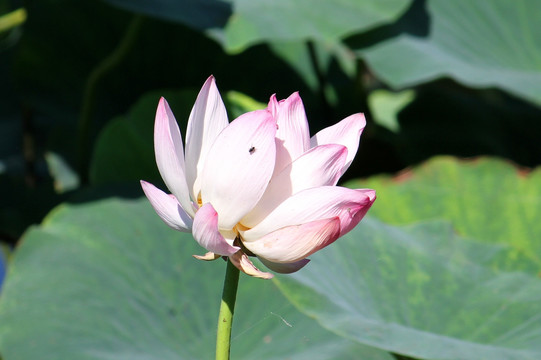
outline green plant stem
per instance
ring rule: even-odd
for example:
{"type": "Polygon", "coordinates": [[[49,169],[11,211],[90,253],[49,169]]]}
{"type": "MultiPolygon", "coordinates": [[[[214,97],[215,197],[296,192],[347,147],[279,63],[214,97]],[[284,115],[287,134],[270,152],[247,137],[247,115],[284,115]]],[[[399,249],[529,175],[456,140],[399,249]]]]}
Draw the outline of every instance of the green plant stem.
{"type": "Polygon", "coordinates": [[[81,112],[78,124],[78,140],[79,174],[82,185],[88,183],[88,170],[90,154],[90,137],[92,118],[98,92],[98,86],[101,80],[118,67],[127,56],[135,43],[140,29],[143,22],[143,17],[139,15],[135,15],[132,19],[117,47],[93,69],[88,78],[85,86],[81,112]]]}
{"type": "Polygon", "coordinates": [[[312,66],[313,71],[318,81],[318,91],[323,110],[324,116],[328,121],[332,118],[332,109],[328,98],[326,94],[326,89],[329,85],[324,72],[319,61],[314,41],[310,40],[306,42],[307,46],[308,52],[312,66]]]}
{"type": "Polygon", "coordinates": [[[225,278],[218,321],[216,351],[216,360],[229,360],[230,356],[230,345],[231,333],[234,311],[239,278],[239,270],[228,259],[225,278]]]}

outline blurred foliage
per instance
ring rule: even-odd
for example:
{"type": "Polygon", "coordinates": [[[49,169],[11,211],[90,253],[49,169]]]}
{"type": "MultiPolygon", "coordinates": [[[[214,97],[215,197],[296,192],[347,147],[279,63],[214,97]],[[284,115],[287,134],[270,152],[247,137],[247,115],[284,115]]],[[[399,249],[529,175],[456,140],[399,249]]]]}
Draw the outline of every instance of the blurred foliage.
{"type": "Polygon", "coordinates": [[[473,2],[468,0],[457,0],[450,2],[434,0],[427,0],[426,7],[430,22],[430,33],[422,38],[404,34],[360,51],[379,78],[394,87],[410,86],[445,76],[452,78],[463,84],[476,88],[496,87],[537,104],[541,105],[541,35],[538,30],[538,16],[541,5],[533,0],[519,0],[511,2],[504,0],[481,0],[473,2]]]}
{"type": "MultiPolygon", "coordinates": [[[[312,262],[296,274],[276,277],[275,282],[282,294],[269,282],[242,276],[233,345],[234,359],[282,359],[293,353],[298,359],[392,359],[387,351],[423,359],[455,359],[534,360],[541,355],[540,321],[536,321],[541,313],[538,247],[541,228],[536,220],[541,206],[539,183],[540,169],[526,175],[500,160],[490,159],[463,163],[451,157],[442,157],[395,178],[375,177],[354,186],[375,186],[380,194],[372,215],[390,222],[410,225],[393,226],[371,217],[334,244],[311,257],[312,262]],[[434,212],[454,222],[438,220],[434,212]]],[[[145,198],[134,199],[107,198],[96,201],[73,201],[55,208],[41,225],[29,228],[15,256],[0,306],[0,347],[7,359],[113,359],[135,357],[150,359],[196,359],[212,357],[214,310],[218,303],[221,278],[225,263],[219,260],[210,263],[194,260],[190,255],[204,253],[188,233],[178,233],[165,226],[145,198]]]]}
{"type": "MultiPolygon", "coordinates": [[[[62,205],[49,215],[42,226],[30,228],[12,264],[11,283],[6,283],[0,310],[0,348],[5,359],[161,359],[208,359],[213,358],[216,316],[225,264],[221,259],[210,263],[194,259],[190,255],[204,252],[188,234],[175,232],[164,226],[145,198],[134,200],[110,198],[98,201],[62,205]]],[[[387,352],[359,344],[331,333],[303,315],[289,303],[271,282],[242,277],[233,333],[232,359],[283,359],[294,353],[298,359],[335,358],[354,359],[359,356],[376,360],[393,360],[387,352]]]]}
{"type": "MultiPolygon", "coordinates": [[[[394,173],[438,155],[467,157],[491,155],[527,168],[541,165],[541,148],[537,139],[541,131],[541,38],[537,18],[541,10],[541,2],[534,0],[469,0],[441,1],[435,0],[335,1],[167,0],[77,0],[0,0],[0,240],[5,250],[17,243],[28,227],[39,222],[57,205],[68,200],[84,203],[113,196],[142,196],[136,182],[142,178],[160,184],[152,148],[152,128],[158,97],[166,96],[183,131],[198,90],[209,75],[214,74],[231,119],[255,107],[264,107],[273,92],[282,99],[299,90],[314,132],[356,112],[365,112],[368,122],[358,154],[344,180],[394,173]]],[[[496,227],[487,220],[479,224],[474,209],[460,217],[443,209],[440,200],[423,197],[430,188],[446,189],[446,176],[470,178],[465,166],[454,169],[431,164],[434,177],[417,170],[424,181],[408,183],[422,185],[387,186],[386,177],[375,176],[361,184],[374,187],[380,195],[373,212],[385,222],[406,224],[425,219],[421,214],[451,222],[458,230],[496,227]]],[[[476,192],[522,192],[520,206],[506,198],[501,208],[529,214],[538,180],[530,180],[529,185],[513,190],[498,190],[479,182],[476,192]]],[[[501,220],[495,234],[522,234],[524,247],[517,246],[517,258],[531,259],[537,251],[532,235],[521,226],[501,220]]],[[[518,183],[513,170],[492,159],[488,163],[490,182],[518,183]]],[[[461,233],[484,242],[481,230],[461,233]]],[[[415,356],[428,356],[391,348],[415,356]]],[[[535,272],[536,264],[524,261],[535,272]]]]}
{"type": "MultiPolygon", "coordinates": [[[[80,1],[55,0],[29,1],[23,9],[17,1],[0,3],[3,17],[18,10],[27,12],[27,21],[0,34],[0,76],[4,79],[0,92],[1,111],[0,182],[4,188],[17,188],[4,194],[0,222],[3,238],[13,244],[29,224],[38,222],[50,208],[69,196],[56,177],[70,173],[71,191],[92,181],[92,154],[107,154],[122,162],[122,152],[115,151],[114,131],[97,142],[98,134],[110,123],[118,122],[143,94],[161,89],[197,90],[211,73],[217,78],[220,90],[247,94],[264,104],[273,92],[281,99],[300,90],[314,132],[354,112],[366,112],[369,123],[356,161],[346,176],[351,178],[384,172],[391,173],[440,153],[462,156],[497,155],[529,167],[540,163],[541,153],[536,136],[541,130],[540,111],[536,97],[537,55],[541,48],[530,17],[540,8],[538,2],[524,0],[511,7],[504,1],[454,2],[390,0],[378,2],[343,0],[316,6],[309,2],[274,1],[271,7],[263,2],[241,1],[158,1],[151,3],[136,0],[80,1]],[[380,95],[389,87],[415,90],[415,98],[402,105],[380,95]],[[37,196],[42,207],[19,200],[37,196]],[[437,57],[438,51],[445,51],[454,61],[437,57]],[[526,76],[522,92],[514,84],[526,76]]],[[[154,179],[155,171],[149,163],[134,172],[154,179]]],[[[193,100],[188,98],[179,110],[179,120],[188,113],[193,100]]],[[[117,124],[117,134],[126,130],[117,124]]],[[[151,100],[146,114],[151,115],[151,100]]],[[[108,181],[123,180],[113,176],[108,181]]]]}
{"type": "Polygon", "coordinates": [[[1,288],[5,277],[6,271],[6,257],[5,253],[7,253],[6,246],[1,246],[0,249],[0,288],[1,288]]]}
{"type": "Polygon", "coordinates": [[[406,171],[395,177],[383,176],[376,176],[363,180],[355,180],[348,183],[349,187],[365,187],[378,189],[378,200],[371,210],[371,214],[390,224],[410,224],[416,222],[444,218],[450,220],[460,235],[473,238],[483,242],[508,246],[509,255],[494,263],[494,269],[513,271],[523,271],[535,277],[541,268],[541,243],[539,239],[541,235],[541,224],[537,220],[541,215],[541,168],[537,168],[533,171],[521,171],[512,165],[497,159],[482,158],[461,163],[450,157],[438,157],[413,170],[406,171]]]}
{"type": "Polygon", "coordinates": [[[26,9],[22,8],[0,16],[0,33],[7,31],[24,23],[26,19],[26,9]]]}

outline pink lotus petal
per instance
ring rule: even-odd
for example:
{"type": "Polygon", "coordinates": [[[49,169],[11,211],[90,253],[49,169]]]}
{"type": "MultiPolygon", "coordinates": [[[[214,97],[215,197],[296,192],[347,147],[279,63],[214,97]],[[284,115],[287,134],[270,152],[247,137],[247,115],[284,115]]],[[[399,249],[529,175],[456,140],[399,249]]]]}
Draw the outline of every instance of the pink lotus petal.
{"type": "Polygon", "coordinates": [[[349,168],[357,152],[359,144],[359,140],[363,130],[366,125],[366,121],[363,114],[360,113],[349,116],[338,123],[322,130],[312,137],[310,141],[311,147],[326,144],[340,144],[346,146],[348,149],[348,155],[343,169],[342,174],[349,168]]]}
{"type": "Polygon", "coordinates": [[[197,199],[200,189],[201,175],[206,156],[210,148],[219,134],[228,124],[228,120],[226,110],[220,95],[216,86],[214,77],[210,76],[205,83],[200,91],[190,114],[187,128],[186,145],[186,179],[193,199],[197,199]]]}
{"type": "Polygon", "coordinates": [[[276,133],[276,148],[277,146],[275,172],[276,174],[310,148],[310,139],[308,123],[302,101],[298,93],[296,92],[286,99],[277,103],[274,94],[269,103],[269,109],[276,118],[278,129],[276,133]]]}
{"type": "Polygon", "coordinates": [[[271,177],[274,168],[275,154],[275,139],[276,127],[275,120],[267,110],[259,110],[242,115],[225,128],[215,141],[206,159],[201,186],[202,203],[210,202],[220,215],[219,226],[221,230],[231,230],[245,214],[251,210],[262,196],[271,177]]]}
{"type": "Polygon", "coordinates": [[[267,267],[273,271],[278,273],[287,274],[295,272],[299,270],[309,263],[311,261],[308,259],[303,259],[296,262],[290,263],[277,263],[269,261],[263,258],[259,257],[259,260],[267,267]]]}
{"type": "Polygon", "coordinates": [[[193,217],[194,213],[189,195],[188,188],[185,177],[184,158],[183,146],[179,128],[174,116],[166,100],[161,97],[156,113],[154,135],[154,143],[156,162],[161,176],[167,187],[175,196],[183,208],[189,215],[193,217]]]}
{"type": "Polygon", "coordinates": [[[140,181],[143,190],[155,211],[164,222],[170,227],[176,230],[184,232],[190,232],[192,225],[192,219],[184,210],[173,195],[168,195],[148,182],[140,181]]]}
{"type": "Polygon", "coordinates": [[[241,271],[251,276],[258,278],[267,279],[271,279],[274,275],[270,273],[260,271],[260,270],[255,267],[249,258],[244,252],[240,250],[240,251],[229,257],[229,261],[234,265],[241,271]]]}
{"type": "Polygon", "coordinates": [[[245,241],[244,244],[246,248],[259,257],[272,262],[281,263],[290,263],[299,261],[309,256],[315,252],[334,242],[340,236],[340,220],[337,216],[329,219],[316,220],[299,225],[295,225],[287,226],[272,232],[254,241],[245,241]]]}
{"type": "Polygon", "coordinates": [[[288,198],[257,225],[251,229],[240,232],[245,243],[255,241],[272,232],[287,226],[303,224],[312,221],[336,217],[340,217],[340,237],[350,231],[364,216],[376,198],[374,190],[366,189],[351,189],[333,186],[324,186],[316,188],[306,189],[288,198]]]}
{"type": "Polygon", "coordinates": [[[335,185],[339,180],[347,155],[347,150],[345,146],[336,144],[329,144],[316,147],[308,151],[287,166],[279,173],[272,178],[264,194],[258,204],[240,222],[247,227],[253,227],[263,219],[281,203],[293,194],[308,188],[330,185],[335,185]]]}
{"type": "Polygon", "coordinates": [[[195,239],[201,246],[213,253],[224,256],[230,256],[240,249],[240,248],[229,243],[223,236],[218,229],[218,214],[210,203],[206,203],[197,211],[193,223],[193,228],[192,232],[195,239]]]}
{"type": "Polygon", "coordinates": [[[276,94],[273,94],[270,98],[267,106],[267,110],[271,113],[273,117],[276,117],[278,112],[278,106],[279,108],[278,102],[276,98],[276,94]]]}
{"type": "Polygon", "coordinates": [[[363,218],[375,199],[375,191],[368,189],[353,190],[334,186],[350,165],[358,149],[359,139],[365,125],[363,114],[353,115],[309,138],[309,130],[303,103],[297,92],[285,100],[277,101],[275,95],[271,96],[267,109],[247,113],[228,124],[226,111],[212,75],[204,84],[192,109],[188,124],[185,156],[180,130],[165,98],[160,100],[156,114],[154,141],[156,160],[160,173],[172,195],[168,195],[150,184],[142,181],[143,190],[161,219],[172,228],[182,231],[191,230],[196,241],[208,251],[204,256],[193,256],[204,261],[226,256],[238,268],[249,275],[264,278],[272,278],[272,274],[263,272],[255,267],[246,253],[257,256],[272,270],[282,273],[295,272],[308,263],[308,256],[328,245],[349,231],[363,218]]]}

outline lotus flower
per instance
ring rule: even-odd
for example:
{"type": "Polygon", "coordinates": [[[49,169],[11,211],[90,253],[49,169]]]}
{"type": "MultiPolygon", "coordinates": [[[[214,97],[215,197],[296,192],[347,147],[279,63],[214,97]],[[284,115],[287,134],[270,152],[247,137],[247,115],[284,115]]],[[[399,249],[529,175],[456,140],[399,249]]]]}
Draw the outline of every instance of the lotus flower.
{"type": "Polygon", "coordinates": [[[354,158],[365,122],[363,114],[351,115],[335,125],[322,130],[310,138],[308,124],[301,99],[296,92],[283,101],[277,101],[275,95],[271,97],[267,109],[248,112],[229,123],[224,105],[215,83],[215,79],[211,76],[202,87],[190,115],[187,128],[185,151],[177,122],[165,99],[160,99],[155,120],[154,141],[156,161],[160,173],[171,194],[167,194],[146,181],[141,181],[142,187],[152,206],[163,221],[174,230],[192,233],[196,241],[208,251],[204,256],[194,256],[205,261],[228,256],[233,264],[249,275],[270,279],[272,274],[260,271],[252,263],[249,256],[257,256],[266,267],[278,273],[289,273],[297,271],[309,262],[307,257],[332,243],[359,223],[375,200],[375,191],[368,189],[351,189],[335,186],[354,158]]]}

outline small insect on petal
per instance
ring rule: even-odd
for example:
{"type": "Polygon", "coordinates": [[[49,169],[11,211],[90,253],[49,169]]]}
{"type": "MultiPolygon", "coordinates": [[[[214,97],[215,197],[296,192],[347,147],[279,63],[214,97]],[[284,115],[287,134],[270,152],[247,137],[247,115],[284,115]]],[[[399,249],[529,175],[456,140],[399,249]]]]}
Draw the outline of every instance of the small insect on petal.
{"type": "MultiPolygon", "coordinates": [[[[366,189],[351,189],[335,186],[338,180],[351,164],[359,146],[359,140],[366,123],[362,113],[354,114],[337,123],[318,132],[311,138],[305,110],[298,92],[279,102],[275,95],[271,96],[267,108],[246,113],[229,123],[226,109],[216,86],[214,76],[210,76],[199,93],[188,120],[186,140],[183,144],[179,127],[171,110],[163,98],[159,101],[154,126],[154,148],[159,171],[172,194],[168,194],[143,181],[141,185],[153,208],[167,225],[176,230],[191,233],[197,243],[207,250],[206,255],[193,255],[196,259],[210,261],[222,258],[250,276],[266,279],[272,278],[273,274],[259,270],[250,260],[250,256],[256,256],[264,266],[277,273],[288,274],[298,271],[310,261],[307,257],[331,244],[354,228],[362,219],[376,198],[375,190],[366,189]]],[[[278,314],[270,313],[279,317],[287,327],[293,326],[278,314]]]]}

